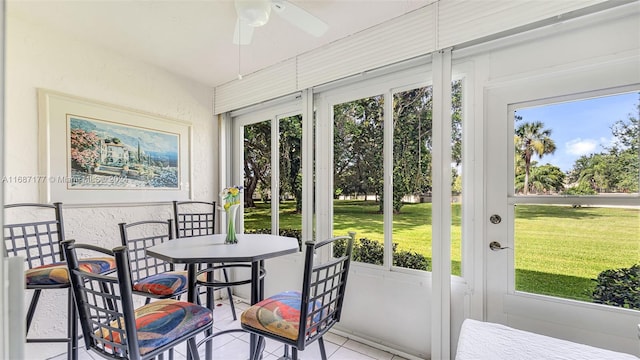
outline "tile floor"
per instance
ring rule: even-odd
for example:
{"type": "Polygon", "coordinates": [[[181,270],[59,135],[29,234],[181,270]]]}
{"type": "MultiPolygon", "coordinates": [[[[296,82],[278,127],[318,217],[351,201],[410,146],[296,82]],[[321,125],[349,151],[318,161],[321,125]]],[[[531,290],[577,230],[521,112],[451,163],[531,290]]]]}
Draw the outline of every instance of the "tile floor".
{"type": "MultiPolygon", "coordinates": [[[[324,335],[327,355],[329,360],[406,360],[401,357],[366,345],[361,343],[332,333],[324,335]]],[[[214,350],[213,357],[217,360],[247,360],[249,353],[249,335],[241,332],[220,335],[214,339],[214,350]]],[[[213,327],[217,330],[222,330],[240,327],[239,320],[234,321],[231,313],[230,306],[226,303],[218,303],[214,312],[215,323],[213,327]]],[[[283,355],[283,345],[273,341],[267,341],[263,356],[263,360],[277,360],[283,355]]],[[[318,344],[315,342],[304,351],[299,353],[299,358],[303,360],[312,360],[321,359],[318,344]]],[[[96,354],[86,350],[82,344],[79,354],[79,360],[97,360],[102,358],[96,354]]],[[[174,360],[185,360],[186,345],[176,347],[174,360]]],[[[242,311],[249,306],[244,303],[237,303],[236,308],[238,320],[242,311]]],[[[49,360],[66,360],[66,354],[61,354],[49,360]]],[[[204,346],[200,346],[201,359],[204,359],[204,346]]]]}

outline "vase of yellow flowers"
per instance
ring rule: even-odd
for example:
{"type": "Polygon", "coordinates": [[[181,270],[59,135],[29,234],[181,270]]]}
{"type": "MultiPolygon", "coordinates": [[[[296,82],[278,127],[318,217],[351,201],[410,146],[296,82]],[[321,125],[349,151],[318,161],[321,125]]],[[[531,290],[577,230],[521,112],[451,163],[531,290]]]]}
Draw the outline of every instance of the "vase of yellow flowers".
{"type": "Polygon", "coordinates": [[[225,239],[225,244],[234,244],[238,241],[236,236],[235,227],[237,211],[240,206],[240,193],[243,188],[240,186],[233,186],[224,189],[220,194],[222,205],[223,203],[223,209],[226,214],[227,227],[227,231],[225,239]]]}

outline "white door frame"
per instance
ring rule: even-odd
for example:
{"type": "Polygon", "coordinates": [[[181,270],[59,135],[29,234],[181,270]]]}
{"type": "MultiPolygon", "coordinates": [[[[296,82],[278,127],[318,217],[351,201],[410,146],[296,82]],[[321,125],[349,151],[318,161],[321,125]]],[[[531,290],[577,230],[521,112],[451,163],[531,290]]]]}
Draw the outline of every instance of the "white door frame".
{"type": "Polygon", "coordinates": [[[610,197],[602,195],[591,197],[533,196],[523,197],[514,195],[514,179],[513,112],[515,104],[541,104],[550,101],[545,99],[554,98],[554,102],[610,94],[639,89],[638,58],[634,56],[620,57],[602,62],[595,61],[580,68],[570,67],[542,75],[517,79],[502,83],[489,84],[485,92],[486,123],[485,134],[485,172],[484,179],[486,187],[486,236],[484,240],[484,248],[486,272],[485,320],[520,327],[526,327],[530,330],[597,346],[605,346],[621,351],[638,352],[636,327],[640,317],[636,311],[515,291],[513,239],[514,235],[514,205],[520,203],[574,204],[579,203],[596,205],[615,204],[638,205],[638,196],[610,197]],[[507,249],[497,251],[490,250],[488,244],[495,240],[507,249]],[[499,215],[503,220],[495,225],[488,218],[493,214],[499,215]]]}

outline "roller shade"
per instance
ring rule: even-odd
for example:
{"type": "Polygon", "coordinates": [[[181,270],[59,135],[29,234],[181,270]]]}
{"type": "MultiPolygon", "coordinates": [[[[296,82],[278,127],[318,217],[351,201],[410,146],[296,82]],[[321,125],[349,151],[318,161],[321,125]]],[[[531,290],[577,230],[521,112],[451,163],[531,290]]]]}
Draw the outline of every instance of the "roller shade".
{"type": "Polygon", "coordinates": [[[359,73],[363,71],[376,68],[429,53],[435,50],[435,6],[432,4],[380,25],[369,29],[328,45],[316,51],[299,56],[298,67],[298,87],[303,88],[308,88],[359,73]]]}
{"type": "Polygon", "coordinates": [[[438,2],[438,49],[450,47],[529,24],[593,5],[605,0],[522,0],[515,1],[493,0],[474,1],[468,0],[449,0],[438,2]]]}
{"type": "Polygon", "coordinates": [[[441,0],[384,23],[300,55],[295,58],[248,75],[244,78],[216,87],[214,95],[214,110],[216,114],[240,108],[348,77],[356,74],[429,54],[434,51],[484,39],[490,39],[492,35],[522,31],[563,20],[563,15],[571,13],[580,15],[623,4],[630,1],[582,0],[441,0]]]}

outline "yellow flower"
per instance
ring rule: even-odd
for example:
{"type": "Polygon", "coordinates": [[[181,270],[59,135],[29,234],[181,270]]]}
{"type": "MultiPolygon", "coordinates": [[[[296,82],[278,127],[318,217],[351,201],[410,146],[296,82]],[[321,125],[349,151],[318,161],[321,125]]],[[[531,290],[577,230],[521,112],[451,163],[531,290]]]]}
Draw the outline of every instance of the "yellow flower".
{"type": "Polygon", "coordinates": [[[223,189],[220,193],[220,202],[224,205],[221,209],[226,211],[230,209],[231,206],[239,205],[241,204],[240,197],[240,191],[244,188],[241,186],[230,186],[232,187],[227,187],[223,189]]]}

